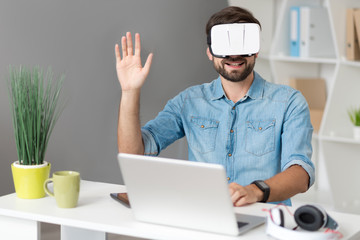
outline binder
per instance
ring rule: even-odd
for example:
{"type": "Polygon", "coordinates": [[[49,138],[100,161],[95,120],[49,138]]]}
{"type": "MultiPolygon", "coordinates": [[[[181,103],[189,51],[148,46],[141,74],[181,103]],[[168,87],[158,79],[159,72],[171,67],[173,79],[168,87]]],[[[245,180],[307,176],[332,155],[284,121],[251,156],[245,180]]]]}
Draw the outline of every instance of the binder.
{"type": "Polygon", "coordinates": [[[355,30],[356,34],[355,37],[356,35],[355,42],[359,43],[357,44],[359,51],[360,49],[360,40],[359,42],[360,38],[360,9],[355,9],[353,13],[354,18],[355,30]]]}
{"type": "Polygon", "coordinates": [[[325,106],[326,102],[326,83],[324,79],[320,78],[293,78],[289,80],[289,85],[295,89],[299,90],[303,95],[307,101],[309,107],[310,113],[310,119],[315,132],[317,132],[320,130],[320,126],[322,119],[325,106]]]}
{"type": "Polygon", "coordinates": [[[290,9],[290,56],[297,57],[301,56],[300,55],[300,11],[300,7],[296,6],[292,6],[290,9]]]}
{"type": "Polygon", "coordinates": [[[300,57],[335,57],[335,49],[334,42],[328,39],[332,39],[331,28],[329,22],[329,18],[328,14],[327,9],[319,7],[302,6],[300,9],[300,37],[301,41],[300,48],[300,57]]]}
{"type": "Polygon", "coordinates": [[[303,95],[307,101],[310,109],[313,109],[324,110],[326,102],[326,83],[324,79],[322,78],[290,78],[289,81],[289,86],[293,87],[295,89],[300,91],[303,95]]]}
{"type": "Polygon", "coordinates": [[[346,19],[346,58],[351,61],[358,60],[360,59],[360,48],[358,43],[358,39],[355,28],[355,22],[354,17],[355,9],[351,8],[349,8],[348,10],[347,8],[346,19]]]}
{"type": "Polygon", "coordinates": [[[309,52],[310,32],[310,7],[301,7],[300,10],[300,53],[300,57],[309,57],[309,52]]]}

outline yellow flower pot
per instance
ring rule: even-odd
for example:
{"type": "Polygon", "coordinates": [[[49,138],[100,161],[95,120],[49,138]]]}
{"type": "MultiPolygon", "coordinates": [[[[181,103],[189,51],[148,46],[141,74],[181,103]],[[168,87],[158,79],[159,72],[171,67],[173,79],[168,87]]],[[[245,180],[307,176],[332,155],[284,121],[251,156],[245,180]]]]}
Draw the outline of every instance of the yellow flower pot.
{"type": "Polygon", "coordinates": [[[45,192],[43,188],[44,181],[49,177],[51,165],[50,163],[45,162],[41,165],[20,165],[18,161],[15,161],[11,166],[14,184],[16,193],[19,198],[30,199],[35,199],[45,197],[45,192]]]}

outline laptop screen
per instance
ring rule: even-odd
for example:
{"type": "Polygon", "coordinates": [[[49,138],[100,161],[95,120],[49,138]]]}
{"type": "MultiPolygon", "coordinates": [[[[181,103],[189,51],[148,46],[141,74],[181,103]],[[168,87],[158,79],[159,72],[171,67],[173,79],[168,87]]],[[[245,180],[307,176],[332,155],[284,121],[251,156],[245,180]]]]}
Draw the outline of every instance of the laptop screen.
{"type": "MultiPolygon", "coordinates": [[[[119,154],[118,159],[130,201],[132,210],[136,220],[145,222],[193,229],[231,235],[239,235],[239,230],[227,183],[225,170],[221,165],[187,161],[164,158],[125,154],[119,154]]],[[[247,225],[248,221],[243,221],[242,225],[247,225]]]]}

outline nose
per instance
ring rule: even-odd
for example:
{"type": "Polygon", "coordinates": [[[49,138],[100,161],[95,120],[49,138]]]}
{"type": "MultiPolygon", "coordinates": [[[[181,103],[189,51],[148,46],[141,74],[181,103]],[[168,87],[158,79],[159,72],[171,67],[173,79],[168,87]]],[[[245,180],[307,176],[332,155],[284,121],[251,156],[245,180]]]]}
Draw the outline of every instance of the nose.
{"type": "Polygon", "coordinates": [[[228,55],[226,59],[232,61],[244,61],[246,60],[243,55],[230,55],[229,57],[228,55]]]}

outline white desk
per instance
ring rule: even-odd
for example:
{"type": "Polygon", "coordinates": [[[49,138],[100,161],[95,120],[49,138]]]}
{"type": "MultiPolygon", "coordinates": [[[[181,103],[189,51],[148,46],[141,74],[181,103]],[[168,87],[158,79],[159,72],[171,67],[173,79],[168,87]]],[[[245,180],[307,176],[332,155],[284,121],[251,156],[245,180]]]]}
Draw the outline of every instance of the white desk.
{"type": "MultiPolygon", "coordinates": [[[[19,199],[13,194],[0,197],[0,239],[9,239],[18,240],[23,239],[32,240],[36,240],[40,239],[39,232],[39,222],[44,222],[61,225],[61,240],[77,240],[81,239],[96,240],[106,240],[106,232],[143,238],[158,239],[172,239],[177,240],[190,239],[223,240],[244,239],[272,239],[265,235],[266,226],[264,225],[250,231],[242,236],[236,237],[226,236],[202,232],[144,223],[135,221],[130,210],[114,200],[110,198],[109,193],[124,191],[125,187],[121,185],[93,182],[82,180],[78,207],[71,209],[63,209],[56,207],[55,198],[46,197],[41,199],[31,200],[19,199]]],[[[360,216],[340,213],[330,213],[330,215],[336,219],[342,227],[342,231],[345,240],[360,230],[360,216]]],[[[267,214],[261,210],[264,208],[268,208],[273,205],[256,203],[246,207],[236,208],[236,212],[265,216],[267,214]]]]}

